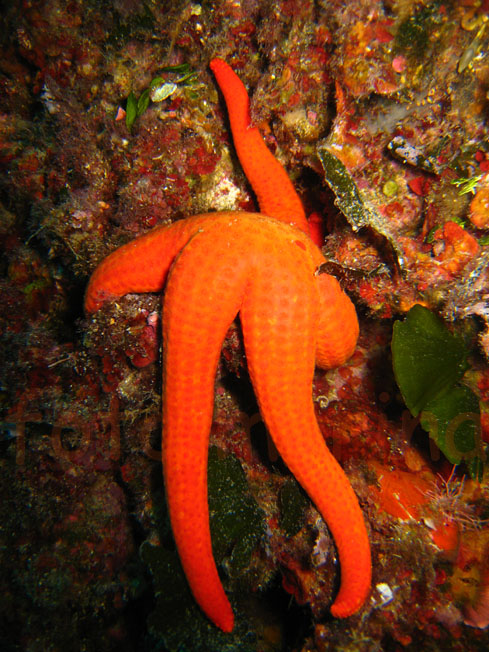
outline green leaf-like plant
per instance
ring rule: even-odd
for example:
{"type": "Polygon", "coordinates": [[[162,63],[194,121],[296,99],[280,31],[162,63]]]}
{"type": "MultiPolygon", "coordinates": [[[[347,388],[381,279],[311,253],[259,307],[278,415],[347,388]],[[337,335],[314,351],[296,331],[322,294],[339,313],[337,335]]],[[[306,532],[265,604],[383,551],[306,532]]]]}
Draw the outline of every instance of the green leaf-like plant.
{"type": "Polygon", "coordinates": [[[408,313],[404,322],[398,321],[394,324],[392,343],[393,364],[395,376],[406,404],[413,416],[417,416],[425,406],[438,395],[461,379],[468,367],[466,360],[466,350],[461,338],[450,333],[439,318],[421,305],[415,305],[408,313]]]}
{"type": "Polygon", "coordinates": [[[457,186],[459,189],[459,195],[462,195],[470,193],[475,194],[476,192],[476,187],[479,181],[483,178],[484,174],[480,174],[470,178],[463,177],[455,179],[450,182],[453,185],[457,186]]]}
{"type": "Polygon", "coordinates": [[[164,78],[159,75],[152,79],[148,87],[143,90],[139,98],[131,90],[126,102],[126,116],[125,120],[127,128],[130,130],[137,117],[141,116],[147,109],[151,100],[156,101],[160,101],[172,94],[178,85],[186,85],[192,83],[197,74],[192,71],[189,64],[186,63],[174,66],[166,66],[161,71],[167,73],[179,74],[180,76],[173,81],[165,83],[164,78]],[[167,92],[157,99],[151,93],[157,86],[162,85],[168,86],[167,92]]]}
{"type": "Polygon", "coordinates": [[[132,90],[127,99],[126,106],[126,116],[125,120],[127,128],[130,130],[138,114],[138,101],[134,93],[133,94],[132,90]]]}
{"type": "Polygon", "coordinates": [[[473,477],[481,477],[484,455],[481,446],[479,400],[470,388],[460,382],[468,368],[466,347],[462,338],[450,332],[439,318],[421,305],[415,305],[409,312],[404,321],[397,321],[393,326],[392,351],[394,375],[408,409],[414,417],[420,417],[420,424],[427,431],[448,460],[455,464],[465,461],[473,477]]]}
{"type": "Polygon", "coordinates": [[[150,98],[150,94],[149,89],[145,89],[140,96],[137,103],[137,115],[138,117],[143,114],[146,110],[149,104],[150,98]]]}

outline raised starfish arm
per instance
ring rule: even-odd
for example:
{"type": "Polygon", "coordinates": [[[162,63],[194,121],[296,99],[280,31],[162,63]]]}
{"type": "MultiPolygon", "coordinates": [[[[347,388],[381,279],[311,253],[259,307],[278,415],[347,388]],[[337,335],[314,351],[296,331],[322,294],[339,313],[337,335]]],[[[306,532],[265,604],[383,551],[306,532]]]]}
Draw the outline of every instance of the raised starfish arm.
{"type": "Polygon", "coordinates": [[[309,228],[301,201],[281,163],[276,159],[267,147],[258,129],[251,125],[249,109],[249,98],[245,87],[240,79],[227,63],[217,58],[210,61],[210,66],[215,76],[226,102],[235,148],[244,171],[253,188],[259,203],[260,213],[280,220],[297,227],[309,234],[309,228]]]}

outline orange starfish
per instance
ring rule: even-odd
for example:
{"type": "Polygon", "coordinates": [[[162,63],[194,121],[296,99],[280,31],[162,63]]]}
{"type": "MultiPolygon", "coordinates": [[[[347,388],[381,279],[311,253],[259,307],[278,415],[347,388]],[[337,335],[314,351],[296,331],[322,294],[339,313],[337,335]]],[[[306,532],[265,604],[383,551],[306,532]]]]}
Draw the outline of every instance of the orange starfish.
{"type": "Polygon", "coordinates": [[[333,277],[317,272],[325,257],[305,232],[307,224],[298,198],[283,170],[261,142],[254,154],[261,158],[257,162],[246,141],[250,133],[254,146],[259,142],[256,131],[247,127],[248,94],[227,92],[243,85],[224,62],[215,59],[211,64],[228,101],[236,149],[247,160],[246,167],[263,208],[280,218],[238,211],[199,215],[163,226],[117,249],[100,264],[90,279],[85,298],[85,310],[91,314],[105,302],[131,292],[156,292],[165,288],[162,322],[164,351],[162,461],[172,529],[182,565],[196,601],[211,620],[225,632],[233,630],[233,612],[221,584],[212,554],[207,501],[207,450],[213,411],[214,380],[221,347],[228,327],[239,311],[250,375],[264,421],[284,461],[316,505],[333,534],[341,565],[341,587],[330,612],[340,618],[358,611],[369,593],[371,566],[369,542],[360,507],[346,475],[327,448],[315,417],[311,390],[315,363],[327,368],[341,364],[353,353],[358,335],[358,323],[353,305],[333,277]],[[260,183],[263,176],[270,179],[270,185],[260,183]]]}

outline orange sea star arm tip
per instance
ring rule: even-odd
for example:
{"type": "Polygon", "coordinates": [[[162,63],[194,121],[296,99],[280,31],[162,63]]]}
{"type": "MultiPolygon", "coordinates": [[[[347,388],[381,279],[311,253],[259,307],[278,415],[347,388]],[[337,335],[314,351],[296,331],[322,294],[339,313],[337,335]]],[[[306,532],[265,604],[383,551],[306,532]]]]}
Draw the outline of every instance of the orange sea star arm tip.
{"type": "Polygon", "coordinates": [[[234,627],[234,616],[230,606],[228,611],[230,612],[221,614],[216,620],[216,624],[220,629],[226,633],[230,633],[234,627]]]}
{"type": "Polygon", "coordinates": [[[361,609],[367,599],[370,592],[371,578],[371,566],[369,562],[366,567],[357,569],[361,576],[357,585],[346,591],[340,591],[330,610],[333,616],[338,618],[342,618],[350,616],[354,614],[361,609]]]}
{"type": "MultiPolygon", "coordinates": [[[[364,536],[360,535],[355,543],[349,556],[348,567],[346,567],[346,560],[343,560],[341,571],[342,575],[346,571],[346,577],[342,579],[340,590],[335,600],[330,609],[332,615],[337,618],[344,618],[355,614],[364,604],[370,592],[372,569],[370,549],[370,545],[365,531],[364,536]],[[354,555],[353,559],[350,555],[354,555]]],[[[360,529],[364,530],[363,522],[360,529]]]]}

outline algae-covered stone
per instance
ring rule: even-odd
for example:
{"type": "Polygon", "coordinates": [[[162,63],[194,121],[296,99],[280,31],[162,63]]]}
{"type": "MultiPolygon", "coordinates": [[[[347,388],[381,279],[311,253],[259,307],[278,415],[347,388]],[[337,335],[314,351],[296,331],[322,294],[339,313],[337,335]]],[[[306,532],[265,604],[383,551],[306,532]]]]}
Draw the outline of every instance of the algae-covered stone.
{"type": "Polygon", "coordinates": [[[177,552],[145,542],[141,548],[141,557],[148,566],[152,574],[156,599],[156,606],[148,618],[148,626],[154,636],[161,639],[167,652],[206,652],[210,650],[219,650],[223,652],[255,652],[254,636],[237,623],[233,634],[226,634],[222,632],[208,620],[195,603],[180,565],[177,552]]]}
{"type": "Polygon", "coordinates": [[[299,486],[294,480],[291,479],[286,481],[281,489],[279,498],[280,502],[280,527],[283,528],[288,536],[293,536],[300,530],[304,522],[304,513],[309,502],[302,491],[299,486]]]}
{"type": "Polygon", "coordinates": [[[228,551],[232,550],[228,564],[230,571],[233,575],[246,568],[249,563],[253,549],[263,533],[263,513],[249,492],[245,474],[238,460],[233,456],[229,456],[219,459],[217,447],[212,447],[209,454],[208,473],[208,483],[209,505],[213,549],[217,564],[222,560],[228,551]]]}
{"type": "Polygon", "coordinates": [[[400,24],[395,38],[396,46],[401,50],[414,58],[419,60],[423,58],[427,52],[430,42],[430,37],[433,31],[436,20],[436,13],[439,3],[435,2],[428,6],[423,8],[409,16],[400,24]]]}
{"type": "MultiPolygon", "coordinates": [[[[151,571],[156,599],[156,607],[147,620],[153,635],[163,638],[166,649],[172,652],[215,650],[248,652],[255,650],[255,635],[247,631],[238,614],[233,634],[224,634],[207,619],[194,600],[180,564],[176,551],[145,542],[141,547],[141,557],[151,571]]],[[[210,449],[208,468],[208,488],[211,534],[215,559],[218,566],[226,557],[226,569],[231,576],[235,577],[246,571],[252,552],[263,532],[263,515],[249,491],[245,474],[238,460],[233,456],[219,457],[218,449],[214,447],[210,449]]],[[[232,591],[227,593],[232,603],[232,591]]]]}

